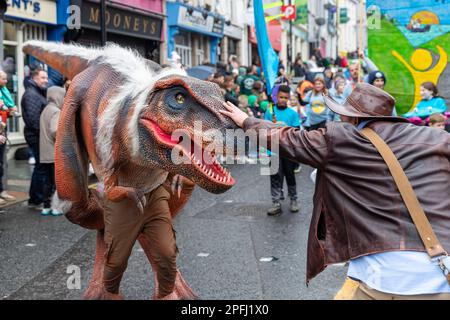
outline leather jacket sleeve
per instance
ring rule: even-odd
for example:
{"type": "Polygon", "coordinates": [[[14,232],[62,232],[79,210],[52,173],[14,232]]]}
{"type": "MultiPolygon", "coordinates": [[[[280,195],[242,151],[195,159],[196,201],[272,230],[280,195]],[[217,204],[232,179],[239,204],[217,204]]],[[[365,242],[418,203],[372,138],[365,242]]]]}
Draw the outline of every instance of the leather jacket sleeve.
{"type": "Polygon", "coordinates": [[[251,129],[257,131],[258,138],[262,138],[262,135],[267,136],[267,144],[269,150],[273,150],[274,144],[279,140],[279,150],[280,156],[302,163],[310,165],[316,168],[322,168],[326,163],[328,152],[328,142],[327,129],[322,129],[310,131],[303,130],[296,128],[281,126],[275,124],[269,121],[265,121],[253,118],[249,118],[245,120],[243,128],[246,131],[251,129]]]}

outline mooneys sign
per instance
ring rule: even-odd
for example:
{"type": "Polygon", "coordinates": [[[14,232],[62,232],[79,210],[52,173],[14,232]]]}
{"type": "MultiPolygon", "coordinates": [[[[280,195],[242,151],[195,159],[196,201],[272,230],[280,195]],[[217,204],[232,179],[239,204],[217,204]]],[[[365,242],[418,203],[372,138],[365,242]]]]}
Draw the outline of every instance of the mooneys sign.
{"type": "MultiPolygon", "coordinates": [[[[157,40],[161,40],[162,25],[163,19],[156,16],[151,16],[129,11],[116,7],[108,6],[105,13],[106,21],[106,27],[108,32],[126,35],[129,36],[157,40]]],[[[99,4],[90,2],[83,1],[81,12],[81,22],[82,26],[91,29],[100,30],[101,13],[99,4]]]]}

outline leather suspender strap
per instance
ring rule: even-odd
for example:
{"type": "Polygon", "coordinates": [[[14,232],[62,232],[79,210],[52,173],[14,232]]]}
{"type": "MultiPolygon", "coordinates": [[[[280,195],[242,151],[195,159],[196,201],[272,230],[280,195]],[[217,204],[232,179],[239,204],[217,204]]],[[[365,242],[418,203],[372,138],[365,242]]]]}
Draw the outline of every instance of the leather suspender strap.
{"type": "Polygon", "coordinates": [[[371,129],[366,127],[360,131],[365,137],[371,141],[383,158],[387,165],[402,197],[427,251],[431,258],[448,255],[437,238],[428,219],[425,214],[407,177],[398,160],[390,148],[380,136],[376,132],[371,129]]]}

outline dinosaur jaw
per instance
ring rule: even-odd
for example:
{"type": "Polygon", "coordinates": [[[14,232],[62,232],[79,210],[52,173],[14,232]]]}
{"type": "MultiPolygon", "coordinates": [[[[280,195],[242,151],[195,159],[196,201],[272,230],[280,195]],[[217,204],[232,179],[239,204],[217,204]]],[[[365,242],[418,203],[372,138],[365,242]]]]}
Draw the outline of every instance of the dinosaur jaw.
{"type": "MultiPolygon", "coordinates": [[[[141,123],[157,138],[160,143],[170,149],[178,148],[183,154],[190,159],[190,166],[193,166],[197,172],[201,173],[202,177],[206,179],[211,183],[223,189],[230,189],[235,183],[235,181],[231,174],[217,162],[215,155],[207,152],[202,148],[196,145],[191,140],[191,150],[187,150],[179,141],[173,140],[172,136],[164,131],[153,121],[148,119],[142,118],[141,123]],[[200,150],[203,152],[193,152],[196,150],[200,150]],[[204,159],[205,154],[208,159],[204,159]]],[[[201,181],[195,177],[187,177],[202,185],[201,181]]]]}

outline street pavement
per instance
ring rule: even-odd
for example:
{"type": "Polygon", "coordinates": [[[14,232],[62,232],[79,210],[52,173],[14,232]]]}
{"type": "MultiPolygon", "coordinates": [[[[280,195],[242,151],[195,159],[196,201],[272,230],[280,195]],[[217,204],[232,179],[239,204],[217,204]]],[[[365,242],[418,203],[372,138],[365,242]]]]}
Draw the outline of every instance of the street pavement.
{"type": "MultiPolygon", "coordinates": [[[[224,300],[282,299],[286,300],[309,299],[332,299],[345,279],[346,267],[342,265],[330,266],[306,287],[305,281],[307,236],[311,217],[314,186],[309,178],[312,168],[305,165],[297,176],[300,212],[294,214],[288,211],[289,200],[283,202],[284,213],[276,218],[265,215],[271,204],[269,177],[260,175],[260,167],[256,165],[234,165],[229,167],[238,184],[225,194],[213,195],[198,188],[187,206],[174,222],[180,252],[177,261],[184,278],[201,299],[224,300]]],[[[38,212],[28,209],[26,202],[6,208],[0,215],[0,299],[63,299],[74,300],[81,299],[86,288],[92,271],[95,248],[95,232],[85,230],[71,223],[63,217],[41,217],[38,212]],[[74,274],[72,265],[80,269],[81,288],[68,287],[74,274]]],[[[142,249],[136,243],[121,285],[121,291],[127,299],[150,299],[153,292],[153,273],[142,249]]],[[[23,165],[17,169],[22,170],[28,165],[23,165]]]]}

